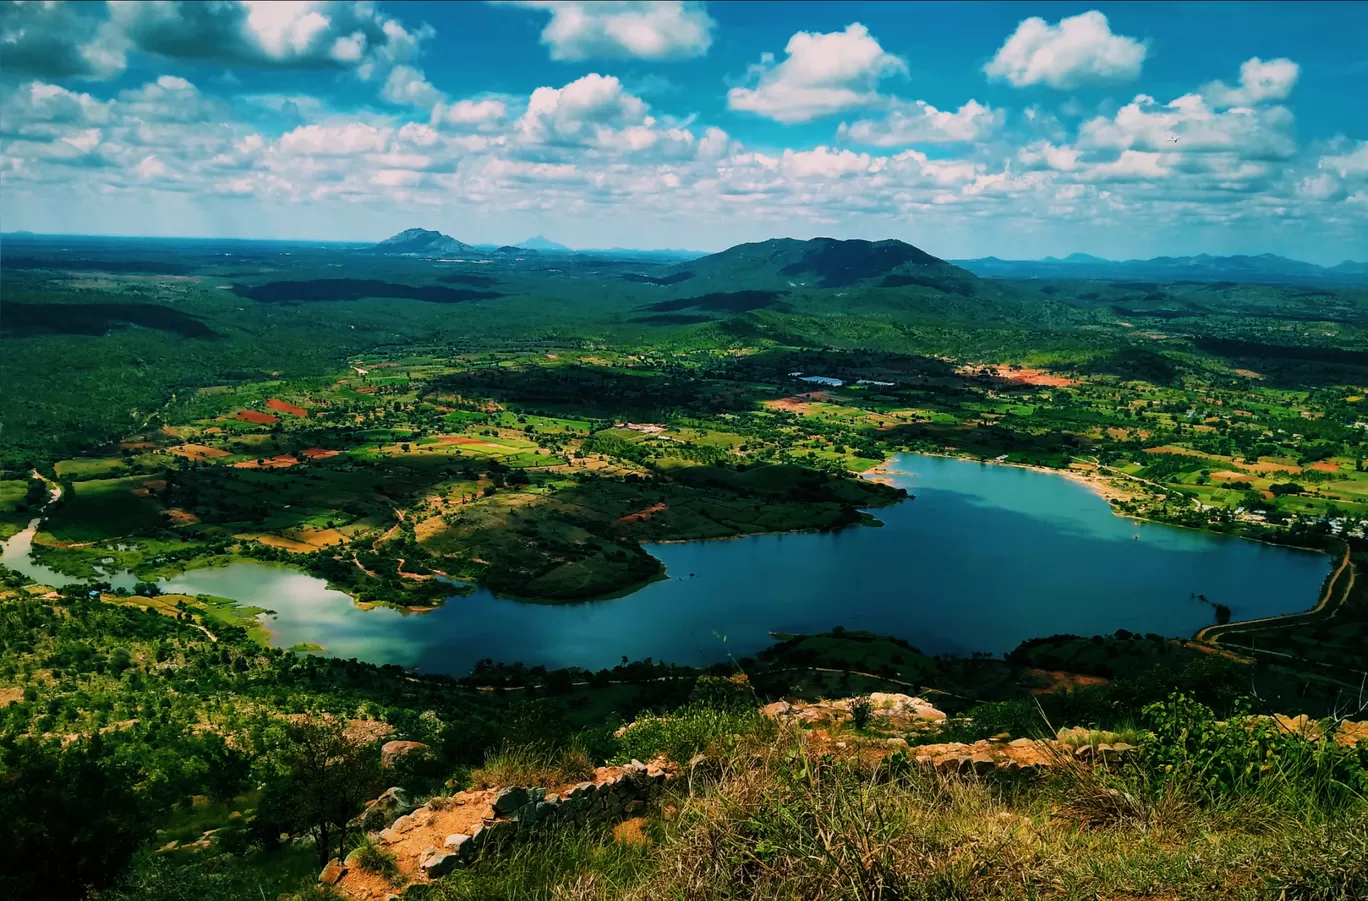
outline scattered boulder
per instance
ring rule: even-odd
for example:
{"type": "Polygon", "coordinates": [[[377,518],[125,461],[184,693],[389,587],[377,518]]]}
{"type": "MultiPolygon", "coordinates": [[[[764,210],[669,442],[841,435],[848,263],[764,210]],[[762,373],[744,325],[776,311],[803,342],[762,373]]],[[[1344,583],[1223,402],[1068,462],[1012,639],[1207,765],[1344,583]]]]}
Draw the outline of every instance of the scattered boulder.
{"type": "Polygon", "coordinates": [[[430,878],[438,878],[446,875],[453,871],[460,863],[460,857],[455,852],[434,848],[430,848],[421,854],[419,868],[430,878]]]}
{"type": "Polygon", "coordinates": [[[385,769],[392,769],[399,760],[411,754],[431,754],[431,747],[423,742],[403,740],[394,740],[385,743],[381,749],[381,766],[385,769]]]}
{"type": "Polygon", "coordinates": [[[501,790],[494,798],[493,806],[496,813],[506,815],[514,813],[526,805],[531,799],[530,789],[519,787],[512,787],[501,790]]]}
{"type": "Polygon", "coordinates": [[[347,872],[347,867],[337,858],[333,858],[325,865],[318,878],[318,883],[331,886],[338,884],[347,872]]]}

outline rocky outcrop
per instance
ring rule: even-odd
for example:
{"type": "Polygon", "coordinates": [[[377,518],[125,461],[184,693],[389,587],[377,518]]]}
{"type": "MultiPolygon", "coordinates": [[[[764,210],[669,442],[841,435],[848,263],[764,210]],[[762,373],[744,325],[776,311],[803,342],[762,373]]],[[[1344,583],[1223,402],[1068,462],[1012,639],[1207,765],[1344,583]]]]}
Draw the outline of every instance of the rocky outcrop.
{"type": "MultiPolygon", "coordinates": [[[[877,724],[882,728],[903,731],[926,731],[937,727],[946,719],[946,715],[922,698],[894,693],[874,692],[867,696],[872,716],[881,721],[877,724]]],[[[836,724],[853,719],[850,706],[861,698],[815,701],[789,700],[777,701],[761,708],[762,715],[777,720],[789,720],[811,724],[836,724]]]]}
{"type": "MultiPolygon", "coordinates": [[[[674,766],[661,758],[647,764],[635,761],[623,766],[599,767],[588,781],[551,788],[517,786],[469,791],[431,800],[425,805],[401,814],[368,836],[383,852],[393,855],[400,875],[413,884],[445,876],[489,848],[528,837],[553,823],[607,826],[640,812],[674,773],[674,766]]],[[[325,870],[336,890],[354,901],[382,901],[391,889],[387,883],[336,862],[341,872],[325,870]]],[[[402,792],[392,788],[370,805],[372,810],[400,808],[406,800],[402,792]]]]}

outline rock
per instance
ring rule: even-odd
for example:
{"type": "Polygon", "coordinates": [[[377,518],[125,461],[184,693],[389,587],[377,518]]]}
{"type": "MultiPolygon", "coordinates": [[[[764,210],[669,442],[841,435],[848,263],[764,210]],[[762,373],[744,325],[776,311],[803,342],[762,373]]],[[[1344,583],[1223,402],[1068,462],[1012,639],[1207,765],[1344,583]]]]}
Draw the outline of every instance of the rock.
{"type": "Polygon", "coordinates": [[[395,740],[384,743],[381,749],[381,767],[387,769],[393,768],[400,759],[414,753],[431,754],[431,749],[429,745],[417,741],[395,740]]]}
{"type": "Polygon", "coordinates": [[[442,849],[430,848],[421,853],[419,866],[429,878],[438,878],[452,872],[459,864],[460,860],[456,853],[442,849]]]}
{"type": "Polygon", "coordinates": [[[416,825],[417,825],[410,815],[405,815],[397,818],[389,827],[390,831],[400,834],[407,832],[416,825]]]}
{"type": "Polygon", "coordinates": [[[347,869],[339,859],[333,857],[324,867],[318,878],[318,883],[331,886],[336,885],[345,876],[347,869]]]}
{"type": "Polygon", "coordinates": [[[381,842],[385,844],[393,844],[402,840],[402,833],[391,828],[381,829],[378,835],[381,842]]]}
{"type": "Polygon", "coordinates": [[[473,847],[472,836],[461,833],[455,833],[447,836],[444,842],[444,847],[448,850],[460,854],[464,850],[468,852],[473,847]]]}
{"type": "Polygon", "coordinates": [[[634,815],[645,809],[645,803],[640,800],[631,800],[624,806],[624,812],[629,815],[634,815]]]}
{"type": "Polygon", "coordinates": [[[526,805],[531,799],[529,791],[525,788],[514,787],[504,789],[497,794],[493,801],[493,807],[496,813],[506,815],[513,813],[526,805]]]}
{"type": "Polygon", "coordinates": [[[424,806],[418,808],[408,815],[409,824],[409,828],[419,827],[428,825],[431,821],[434,815],[434,811],[429,807],[424,806]]]}

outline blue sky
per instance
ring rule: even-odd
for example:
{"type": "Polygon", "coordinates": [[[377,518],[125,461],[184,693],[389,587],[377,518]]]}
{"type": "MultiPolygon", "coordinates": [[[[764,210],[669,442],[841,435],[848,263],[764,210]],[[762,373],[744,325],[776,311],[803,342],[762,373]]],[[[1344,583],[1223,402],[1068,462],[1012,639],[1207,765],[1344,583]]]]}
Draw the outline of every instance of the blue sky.
{"type": "Polygon", "coordinates": [[[374,240],[416,224],[472,242],[512,242],[540,233],[574,247],[680,247],[707,250],[778,235],[901,238],[941,256],[1026,258],[1080,251],[1118,258],[1197,253],[1279,253],[1327,264],[1368,253],[1368,4],[548,2],[26,3],[0,3],[0,215],[5,231],[374,240]]]}

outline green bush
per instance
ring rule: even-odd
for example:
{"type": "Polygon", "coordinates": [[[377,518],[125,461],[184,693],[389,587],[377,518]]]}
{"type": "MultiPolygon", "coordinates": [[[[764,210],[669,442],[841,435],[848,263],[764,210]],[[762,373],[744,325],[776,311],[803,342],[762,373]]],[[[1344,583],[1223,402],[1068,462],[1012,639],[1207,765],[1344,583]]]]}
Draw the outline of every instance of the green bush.
{"type": "Polygon", "coordinates": [[[634,759],[646,761],[660,754],[678,762],[685,762],[720,738],[750,733],[762,728],[765,722],[754,708],[729,711],[691,703],[670,714],[640,716],[618,739],[618,752],[614,759],[624,762],[634,759]]]}
{"type": "Polygon", "coordinates": [[[1271,719],[1249,717],[1247,707],[1226,721],[1218,721],[1211,709],[1177,692],[1164,701],[1145,706],[1142,717],[1149,732],[1141,739],[1141,760],[1160,786],[1169,782],[1191,793],[1198,801],[1211,803],[1240,796],[1254,796],[1276,807],[1295,810],[1337,811],[1368,798],[1368,743],[1346,748],[1333,741],[1330,724],[1322,724],[1319,729],[1327,733],[1322,740],[1287,731],[1271,719]]]}

